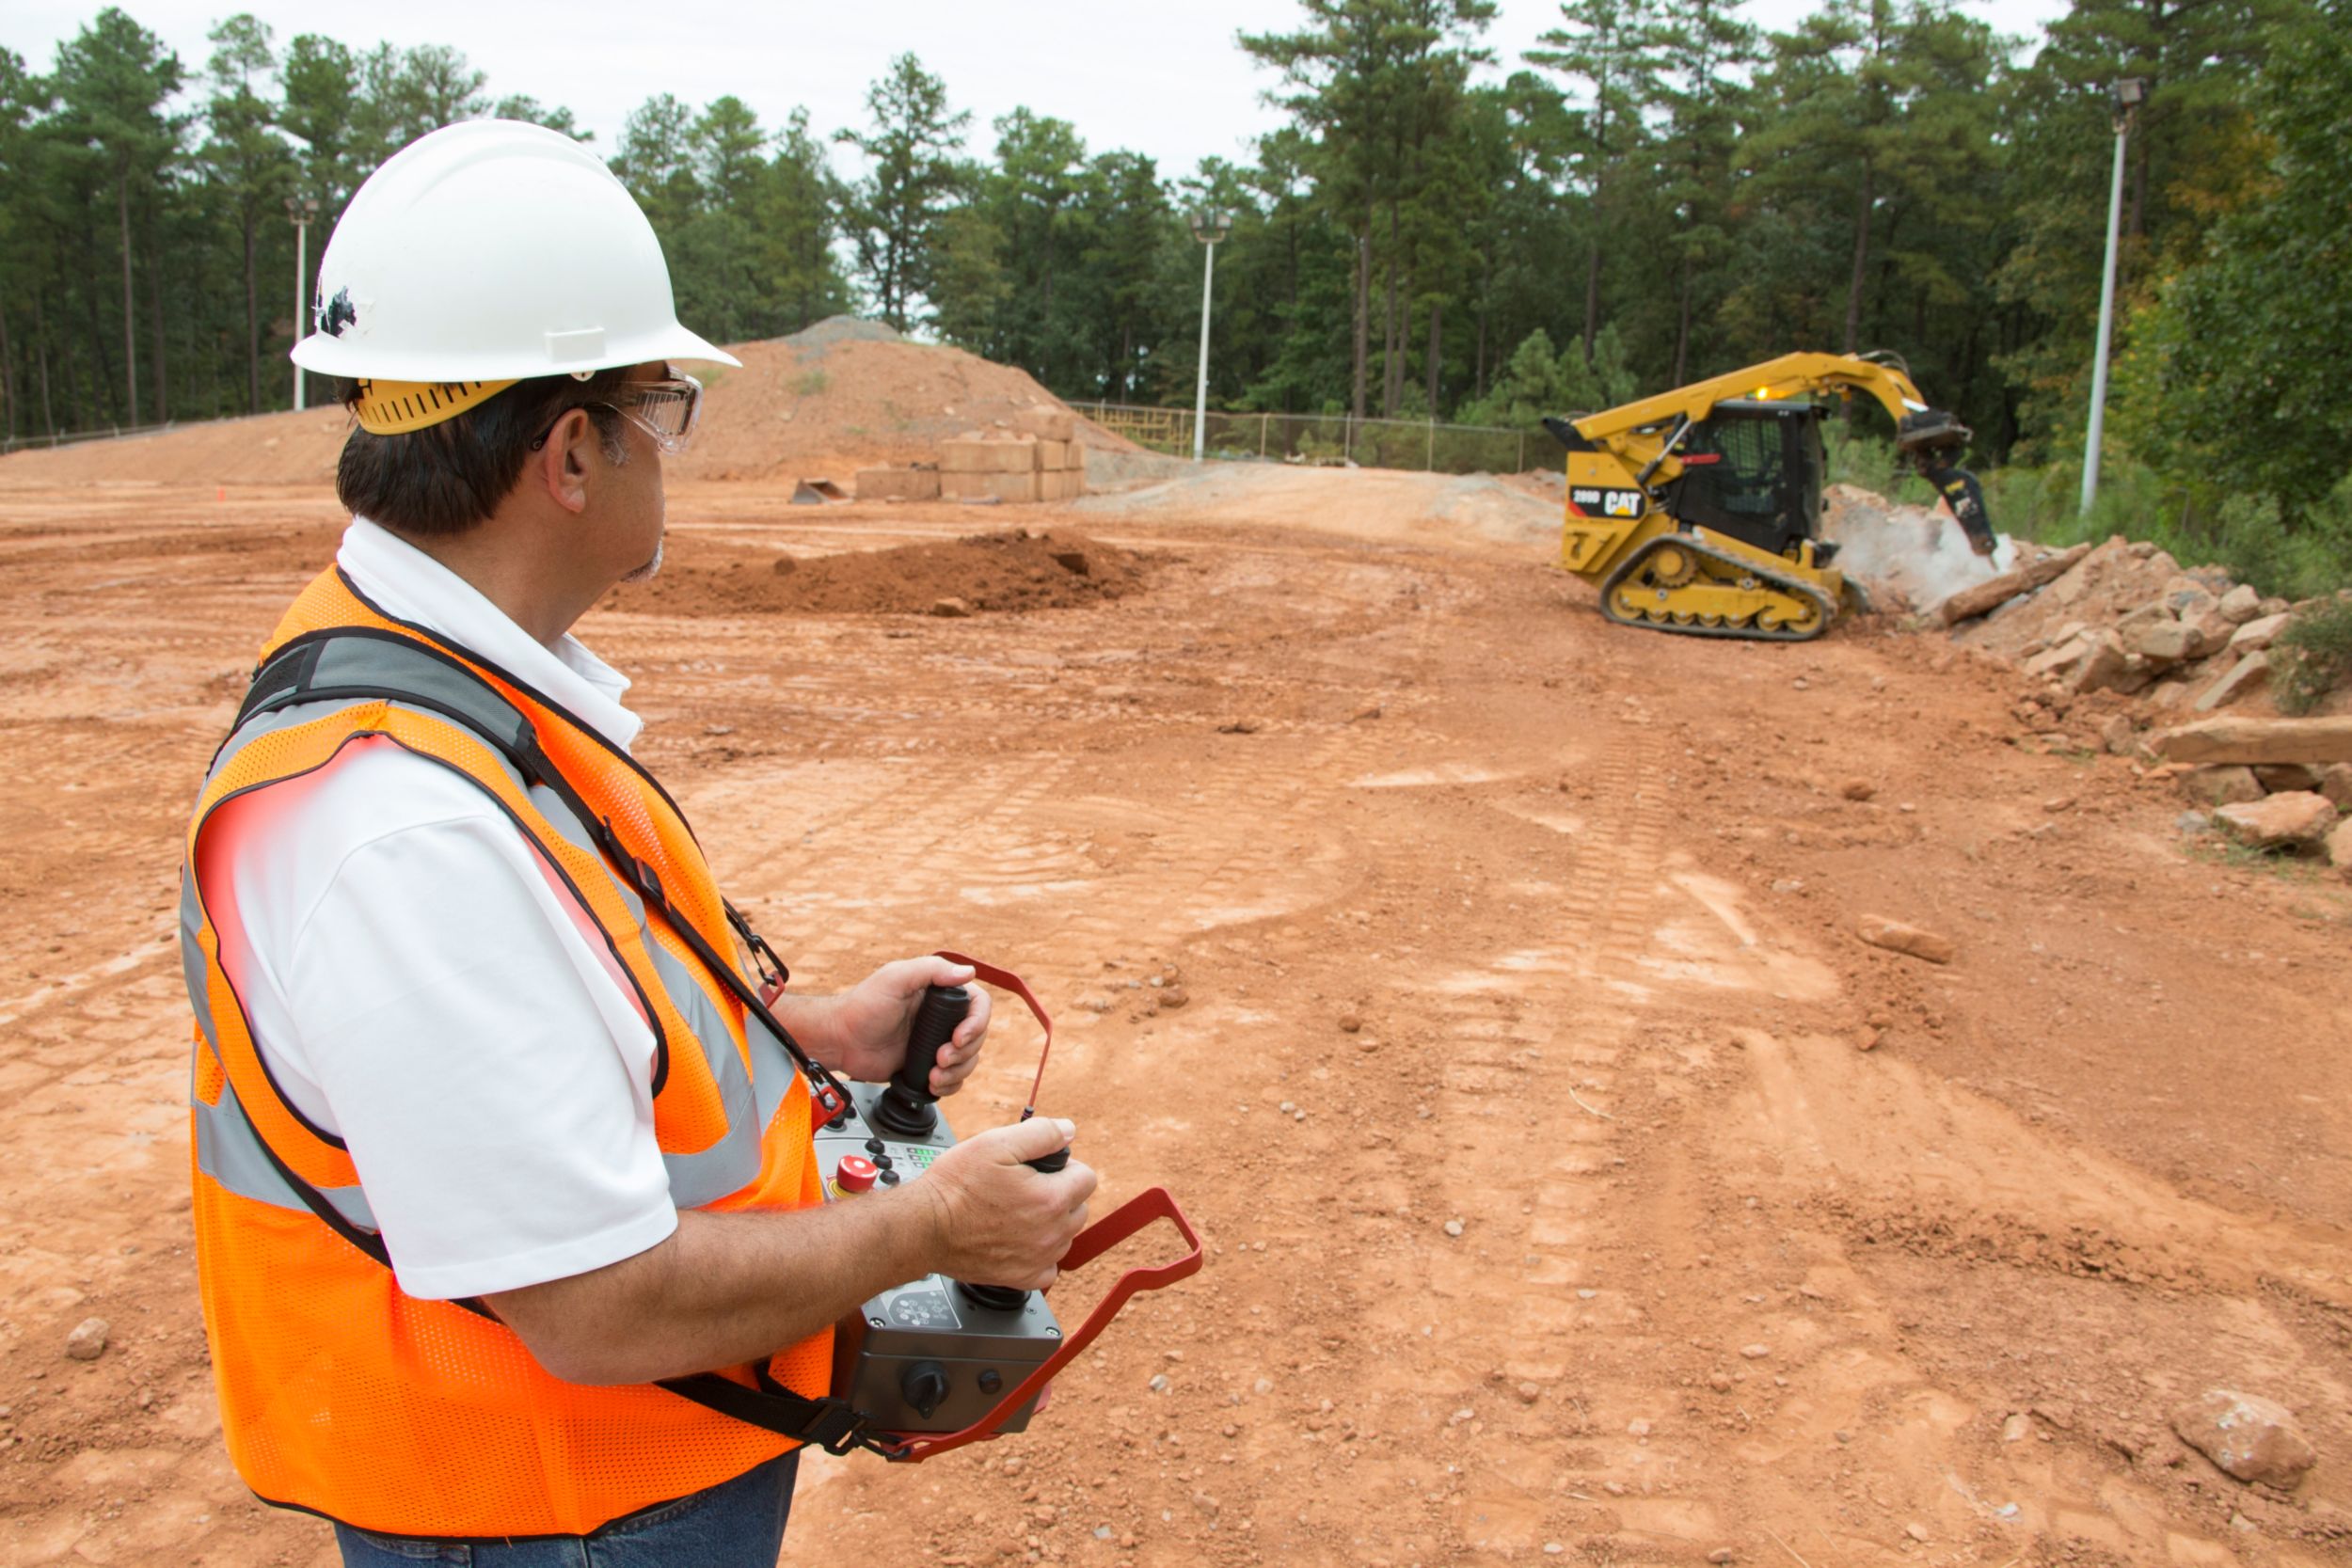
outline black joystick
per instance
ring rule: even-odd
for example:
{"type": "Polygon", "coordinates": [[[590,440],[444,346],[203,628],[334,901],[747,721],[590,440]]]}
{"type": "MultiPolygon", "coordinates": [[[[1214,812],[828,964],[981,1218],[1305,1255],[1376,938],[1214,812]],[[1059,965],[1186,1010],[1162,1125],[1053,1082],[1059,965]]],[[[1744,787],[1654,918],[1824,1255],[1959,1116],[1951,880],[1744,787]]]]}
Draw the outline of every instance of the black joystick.
{"type": "MultiPolygon", "coordinates": [[[[1030,1292],[1024,1289],[957,1281],[957,1290],[966,1300],[974,1305],[1000,1311],[1018,1311],[1024,1309],[1030,1292]]],[[[1071,1155],[1070,1146],[1066,1145],[1034,1160],[1024,1163],[1031,1168],[1044,1174],[1058,1173],[1066,1168],[1071,1155]]]]}
{"type": "Polygon", "coordinates": [[[971,994],[962,987],[928,987],[911,1025],[904,1060],[872,1107],[868,1119],[881,1131],[909,1139],[927,1139],[937,1127],[938,1117],[929,1082],[939,1053],[967,1012],[971,994]]]}
{"type": "Polygon", "coordinates": [[[970,1304],[994,1310],[1011,1312],[1021,1311],[1025,1306],[1030,1292],[1025,1289],[956,1281],[957,1290],[970,1304]]]}

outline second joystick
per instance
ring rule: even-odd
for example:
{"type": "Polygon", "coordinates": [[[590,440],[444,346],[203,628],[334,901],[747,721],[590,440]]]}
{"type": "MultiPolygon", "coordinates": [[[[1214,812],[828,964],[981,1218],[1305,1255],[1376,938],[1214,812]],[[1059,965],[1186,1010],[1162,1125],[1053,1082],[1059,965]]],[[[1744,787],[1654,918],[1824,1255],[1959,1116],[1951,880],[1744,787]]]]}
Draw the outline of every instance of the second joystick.
{"type": "Polygon", "coordinates": [[[964,987],[928,987],[912,1021],[904,1059],[874,1104],[868,1117],[879,1130],[908,1139],[928,1139],[939,1123],[930,1081],[941,1049],[946,1044],[969,1009],[970,993],[964,987]]]}

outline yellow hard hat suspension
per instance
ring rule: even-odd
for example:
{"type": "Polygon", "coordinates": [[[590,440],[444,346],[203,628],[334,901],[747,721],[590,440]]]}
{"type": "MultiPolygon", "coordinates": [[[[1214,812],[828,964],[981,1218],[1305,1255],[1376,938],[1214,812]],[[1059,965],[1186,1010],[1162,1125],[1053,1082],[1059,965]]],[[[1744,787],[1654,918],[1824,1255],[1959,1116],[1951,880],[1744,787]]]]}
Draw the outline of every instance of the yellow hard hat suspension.
{"type": "Polygon", "coordinates": [[[356,412],[359,425],[373,435],[386,436],[408,433],[437,424],[472,408],[515,384],[515,378],[503,380],[436,383],[368,379],[359,379],[356,412]]]}

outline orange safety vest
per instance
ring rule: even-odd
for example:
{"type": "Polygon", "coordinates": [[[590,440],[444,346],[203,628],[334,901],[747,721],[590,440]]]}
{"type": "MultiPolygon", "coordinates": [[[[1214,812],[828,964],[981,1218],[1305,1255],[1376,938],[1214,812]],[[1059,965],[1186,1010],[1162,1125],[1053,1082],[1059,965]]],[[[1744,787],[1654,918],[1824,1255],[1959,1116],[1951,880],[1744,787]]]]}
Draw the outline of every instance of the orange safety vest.
{"type": "Polygon", "coordinates": [[[239,927],[228,862],[239,832],[265,832],[287,793],[352,747],[396,745],[472,779],[516,825],[654,1032],[654,1128],[677,1207],[720,1211],[798,1209],[823,1201],[811,1142],[813,1103],[832,1115],[840,1086],[805,1058],[763,1004],[755,977],[781,984],[781,966],[726,902],[677,807],[641,767],[552,701],[471,654],[379,612],[331,568],[303,592],[272,636],[235,727],[215,758],[187,834],[181,917],[183,967],[197,1020],[192,1084],[194,1217],[199,1281],[225,1434],[235,1466],[259,1497],[377,1532],[436,1539],[585,1534],[612,1520],[724,1481],[807,1439],[839,1451],[864,1441],[861,1419],[829,1398],[831,1331],[782,1351],[764,1365],[642,1386],[585,1386],[556,1379],[480,1304],[413,1299],[400,1291],[343,1142],[311,1124],[277,1090],[236,991],[245,943],[220,940],[239,927]]]}

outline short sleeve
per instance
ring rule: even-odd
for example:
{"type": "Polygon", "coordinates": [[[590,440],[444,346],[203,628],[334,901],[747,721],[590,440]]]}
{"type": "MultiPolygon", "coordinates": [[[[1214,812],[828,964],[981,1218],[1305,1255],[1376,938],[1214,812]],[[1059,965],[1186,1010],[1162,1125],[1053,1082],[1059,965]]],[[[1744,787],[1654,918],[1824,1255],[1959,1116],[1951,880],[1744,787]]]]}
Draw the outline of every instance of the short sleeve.
{"type": "Polygon", "coordinates": [[[677,1223],[651,1120],[651,1033],[543,871],[537,852],[511,822],[489,812],[405,826],[348,852],[301,922],[280,977],[308,1069],[349,1149],[405,1291],[443,1300],[519,1288],[599,1269],[660,1243],[677,1223]]]}

